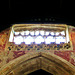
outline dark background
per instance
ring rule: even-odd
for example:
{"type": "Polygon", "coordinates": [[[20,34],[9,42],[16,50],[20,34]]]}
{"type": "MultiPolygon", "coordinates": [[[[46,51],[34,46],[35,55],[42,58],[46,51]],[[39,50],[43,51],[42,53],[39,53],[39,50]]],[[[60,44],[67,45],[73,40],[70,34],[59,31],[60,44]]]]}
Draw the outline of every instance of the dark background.
{"type": "Polygon", "coordinates": [[[54,75],[52,74],[40,69],[40,70],[35,71],[27,75],[54,75]]]}
{"type": "Polygon", "coordinates": [[[75,7],[75,2],[72,0],[53,0],[45,1],[47,0],[39,1],[34,0],[36,1],[28,0],[5,0],[7,1],[2,0],[0,3],[0,20],[1,18],[0,23],[0,31],[1,31],[9,27],[13,24],[18,23],[60,23],[72,25],[74,26],[75,22],[75,11],[74,13],[75,7]]]}

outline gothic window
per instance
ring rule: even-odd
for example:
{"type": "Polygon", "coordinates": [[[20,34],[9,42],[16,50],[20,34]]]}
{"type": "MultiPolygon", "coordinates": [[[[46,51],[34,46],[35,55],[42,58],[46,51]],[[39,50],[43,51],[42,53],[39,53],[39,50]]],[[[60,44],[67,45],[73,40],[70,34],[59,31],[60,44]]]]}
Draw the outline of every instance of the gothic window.
{"type": "MultiPolygon", "coordinates": [[[[23,43],[26,45],[32,45],[32,44],[36,45],[34,44],[39,45],[43,44],[46,45],[50,45],[50,47],[53,43],[55,45],[59,45],[64,44],[62,45],[70,43],[69,35],[68,30],[68,29],[67,25],[50,25],[52,24],[48,25],[50,24],[45,25],[47,24],[40,25],[36,24],[32,24],[26,25],[28,24],[24,25],[25,24],[22,25],[18,24],[20,25],[16,25],[12,26],[12,27],[11,31],[9,40],[10,44],[11,42],[15,44],[15,45],[19,45],[23,43]]],[[[65,48],[66,47],[67,49],[67,46],[63,47],[65,48]]],[[[55,48],[54,46],[53,48],[55,48]]]]}

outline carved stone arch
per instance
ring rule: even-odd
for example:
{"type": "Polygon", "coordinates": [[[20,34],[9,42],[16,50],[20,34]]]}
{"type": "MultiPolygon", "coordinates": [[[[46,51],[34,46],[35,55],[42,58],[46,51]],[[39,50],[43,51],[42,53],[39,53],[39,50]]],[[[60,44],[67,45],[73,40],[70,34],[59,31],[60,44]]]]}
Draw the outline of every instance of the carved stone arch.
{"type": "Polygon", "coordinates": [[[25,73],[25,75],[32,72],[36,70],[42,69],[51,73],[54,75],[65,75],[63,74],[68,75],[75,75],[75,67],[71,64],[65,60],[53,54],[49,53],[48,53],[44,51],[45,52],[31,52],[22,56],[19,57],[11,61],[7,64],[3,66],[0,70],[0,75],[24,75],[25,73]]]}

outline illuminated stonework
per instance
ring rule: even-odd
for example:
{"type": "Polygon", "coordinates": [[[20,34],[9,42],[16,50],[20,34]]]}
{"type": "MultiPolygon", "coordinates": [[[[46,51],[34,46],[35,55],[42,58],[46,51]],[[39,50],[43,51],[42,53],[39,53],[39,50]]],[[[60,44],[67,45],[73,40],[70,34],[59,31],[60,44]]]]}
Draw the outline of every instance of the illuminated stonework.
{"type": "Polygon", "coordinates": [[[51,73],[54,75],[71,75],[75,75],[75,44],[75,27],[69,26],[70,25],[60,24],[15,24],[15,25],[5,30],[0,33],[0,75],[20,75],[24,74],[26,75],[36,70],[42,69],[51,73]],[[35,32],[37,32],[37,35],[35,35],[35,32]],[[19,40],[16,42],[14,41],[19,40]],[[62,39],[64,40],[59,40],[62,39]],[[63,37],[65,38],[62,38],[63,37]],[[43,40],[40,40],[41,39],[43,40]],[[39,40],[41,41],[38,41],[39,40]]]}
{"type": "Polygon", "coordinates": [[[12,50],[14,50],[14,48],[17,50],[31,50],[31,48],[34,50],[43,50],[41,49],[46,50],[61,50],[65,49],[69,50],[71,47],[72,49],[69,36],[68,29],[67,25],[63,25],[62,23],[62,25],[58,24],[16,24],[11,27],[11,31],[10,35],[9,42],[11,45],[12,46],[7,49],[12,50]],[[23,48],[20,47],[22,46],[23,48]]]}

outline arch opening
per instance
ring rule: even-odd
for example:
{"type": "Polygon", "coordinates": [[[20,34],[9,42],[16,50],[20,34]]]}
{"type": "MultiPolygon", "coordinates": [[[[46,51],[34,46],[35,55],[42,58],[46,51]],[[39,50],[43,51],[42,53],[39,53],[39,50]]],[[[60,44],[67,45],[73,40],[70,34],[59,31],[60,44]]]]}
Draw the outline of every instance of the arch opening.
{"type": "Polygon", "coordinates": [[[41,70],[37,70],[33,72],[28,74],[29,75],[37,75],[41,74],[50,75],[54,75],[44,70],[40,69],[41,70]]]}
{"type": "Polygon", "coordinates": [[[45,52],[35,52],[33,53],[31,52],[18,58],[12,61],[11,61],[3,67],[0,69],[0,74],[3,75],[1,74],[10,75],[19,75],[28,74],[37,70],[41,69],[53,74],[54,75],[63,75],[65,72],[65,75],[74,75],[75,74],[75,70],[74,66],[65,60],[55,55],[45,52]]]}

